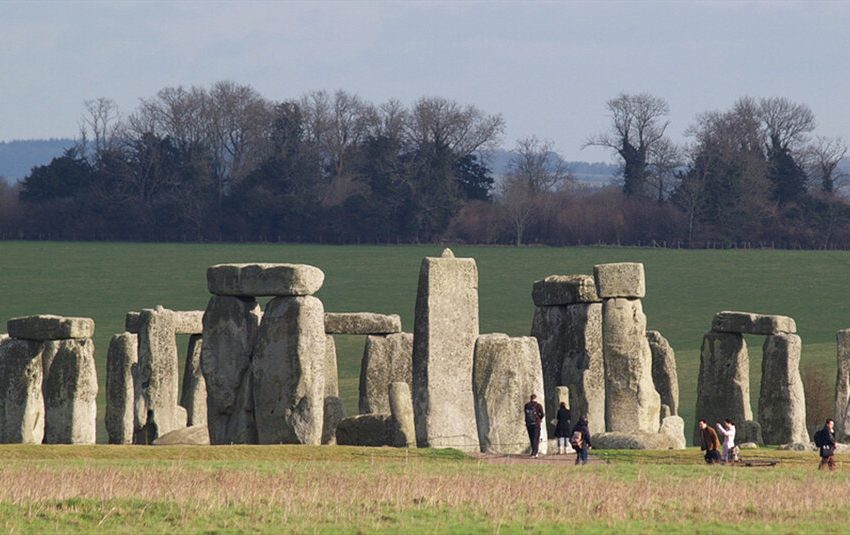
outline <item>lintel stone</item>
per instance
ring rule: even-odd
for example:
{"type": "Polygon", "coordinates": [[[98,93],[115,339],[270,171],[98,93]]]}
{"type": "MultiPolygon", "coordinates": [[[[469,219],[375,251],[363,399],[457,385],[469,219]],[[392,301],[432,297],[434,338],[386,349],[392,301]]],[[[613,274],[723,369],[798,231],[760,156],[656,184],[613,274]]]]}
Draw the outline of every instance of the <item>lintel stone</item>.
{"type": "Polygon", "coordinates": [[[400,333],[402,329],[400,316],[395,314],[388,315],[364,312],[358,313],[326,313],[324,317],[326,334],[368,335],[379,335],[400,333]]]}
{"type": "Polygon", "coordinates": [[[600,301],[593,277],[586,275],[550,275],[541,280],[535,281],[533,285],[532,298],[536,306],[555,306],[594,302],[600,301]]]}
{"type": "Polygon", "coordinates": [[[594,266],[594,277],[599,297],[604,299],[611,298],[643,298],[646,292],[644,267],[643,263],[609,263],[594,266]]]}
{"type": "Polygon", "coordinates": [[[300,296],[311,295],[320,289],[324,281],[324,274],[318,267],[302,264],[289,264],[252,263],[248,264],[220,264],[209,267],[207,271],[208,288],[211,293],[217,295],[242,296],[300,296]]]}
{"type": "Polygon", "coordinates": [[[720,311],[714,317],[712,323],[712,332],[726,332],[742,334],[770,335],[774,334],[787,333],[791,334],[796,333],[796,324],[794,319],[787,316],[775,315],[766,315],[753,313],[733,311],[720,311]]]}
{"type": "Polygon", "coordinates": [[[8,334],[13,338],[34,340],[83,339],[92,337],[95,329],[95,323],[93,319],[80,317],[66,317],[54,315],[32,315],[34,316],[19,317],[8,320],[7,325],[8,334]]]}

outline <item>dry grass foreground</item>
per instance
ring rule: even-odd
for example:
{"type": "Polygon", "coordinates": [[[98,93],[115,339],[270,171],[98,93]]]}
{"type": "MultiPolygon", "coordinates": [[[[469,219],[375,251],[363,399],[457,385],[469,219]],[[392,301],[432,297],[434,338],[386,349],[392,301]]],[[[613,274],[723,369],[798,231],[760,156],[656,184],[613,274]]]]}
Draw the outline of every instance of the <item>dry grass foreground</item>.
{"type": "Polygon", "coordinates": [[[850,458],[840,460],[840,469],[833,473],[816,471],[816,455],[760,450],[757,457],[781,459],[776,468],[734,468],[702,465],[699,452],[594,452],[601,461],[579,469],[566,462],[501,464],[451,451],[285,446],[255,447],[212,447],[2,446],[0,452],[5,462],[0,471],[0,528],[5,532],[83,531],[126,532],[454,532],[592,532],[643,533],[660,531],[697,533],[742,532],[782,533],[844,531],[850,518],[850,458]]]}

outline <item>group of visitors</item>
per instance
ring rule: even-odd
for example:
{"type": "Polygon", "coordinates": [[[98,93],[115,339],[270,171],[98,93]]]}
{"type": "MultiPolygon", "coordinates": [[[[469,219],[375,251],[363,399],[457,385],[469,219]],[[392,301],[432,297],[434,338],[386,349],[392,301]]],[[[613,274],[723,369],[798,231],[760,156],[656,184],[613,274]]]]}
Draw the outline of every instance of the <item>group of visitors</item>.
{"type": "MultiPolygon", "coordinates": [[[[587,417],[583,415],[579,417],[575,425],[571,427],[571,414],[565,402],[561,402],[557,414],[555,424],[555,436],[557,440],[558,454],[560,455],[568,453],[567,446],[571,446],[576,454],[575,465],[586,464],[588,460],[588,452],[591,447],[591,434],[589,430],[587,417]]],[[[526,425],[531,446],[530,457],[535,458],[539,457],[539,448],[541,426],[544,421],[544,411],[542,405],[536,401],[536,395],[532,394],[529,401],[524,408],[526,425]]]]}

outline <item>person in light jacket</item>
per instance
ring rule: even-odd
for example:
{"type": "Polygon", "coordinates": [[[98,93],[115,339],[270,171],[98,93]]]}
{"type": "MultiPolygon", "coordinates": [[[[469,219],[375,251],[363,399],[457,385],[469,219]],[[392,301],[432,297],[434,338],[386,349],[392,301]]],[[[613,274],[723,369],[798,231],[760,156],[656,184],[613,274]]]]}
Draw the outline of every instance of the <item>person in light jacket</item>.
{"type": "Polygon", "coordinates": [[[735,444],[736,428],[733,421],[727,417],[722,424],[720,421],[716,422],[716,427],[718,434],[722,439],[721,461],[724,463],[730,463],[736,461],[735,448],[736,448],[735,444]]]}

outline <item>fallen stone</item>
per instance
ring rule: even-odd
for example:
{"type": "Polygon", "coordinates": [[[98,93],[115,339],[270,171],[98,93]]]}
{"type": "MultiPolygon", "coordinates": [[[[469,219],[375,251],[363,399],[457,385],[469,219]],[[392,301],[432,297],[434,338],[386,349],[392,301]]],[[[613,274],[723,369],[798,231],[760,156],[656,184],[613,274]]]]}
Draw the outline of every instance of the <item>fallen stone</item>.
{"type": "Polygon", "coordinates": [[[33,316],[19,317],[8,320],[7,325],[8,335],[12,338],[35,340],[39,341],[65,339],[85,339],[93,337],[95,326],[94,320],[90,318],[74,317],[67,317],[52,315],[35,315],[33,316]]]}
{"type": "Polygon", "coordinates": [[[191,311],[173,311],[174,317],[175,334],[181,334],[198,335],[203,332],[203,317],[204,311],[196,310],[191,311]]]}
{"type": "Polygon", "coordinates": [[[836,443],[835,453],[838,454],[845,454],[850,453],[850,444],[836,443]]]}
{"type": "Polygon", "coordinates": [[[415,426],[413,410],[412,397],[409,385],[405,382],[394,382],[389,385],[389,400],[392,429],[390,445],[398,447],[416,448],[415,426]]]}
{"type": "Polygon", "coordinates": [[[663,405],[667,405],[673,415],[678,415],[679,406],[679,390],[677,369],[674,351],[667,340],[657,331],[647,331],[647,337],[652,354],[652,372],[653,382],[663,405]]]}
{"type": "Polygon", "coordinates": [[[600,301],[597,292],[593,277],[586,275],[550,275],[541,280],[535,281],[533,285],[532,294],[533,303],[537,306],[557,306],[596,302],[600,301]]]}
{"type": "Polygon", "coordinates": [[[337,445],[377,447],[390,445],[393,439],[393,431],[392,416],[388,414],[363,414],[341,420],[337,427],[337,445]]]}
{"type": "MultiPolygon", "coordinates": [[[[569,405],[574,419],[586,415],[591,434],[605,431],[605,386],[602,335],[602,303],[589,303],[564,306],[536,307],[533,318],[531,335],[537,339],[542,363],[547,414],[554,416],[557,411],[559,399],[556,390],[558,386],[568,386],[570,395],[569,405]]],[[[546,419],[550,421],[548,430],[550,434],[555,431],[550,418],[546,419]]]]}
{"type": "Polygon", "coordinates": [[[179,359],[172,311],[159,307],[155,309],[143,309],[140,314],[140,325],[138,337],[138,361],[143,395],[148,413],[145,425],[145,436],[151,441],[161,435],[186,426],[187,420],[186,410],[179,405],[179,359]]]}
{"type": "Polygon", "coordinates": [[[158,446],[181,445],[210,445],[210,441],[208,429],[206,425],[195,425],[175,430],[165,434],[159,437],[153,441],[153,445],[158,446]]]}
{"type": "Polygon", "coordinates": [[[753,442],[743,442],[745,443],[738,444],[739,449],[758,449],[759,447],[757,443],[753,442]]]}
{"type": "MultiPolygon", "coordinates": [[[[710,425],[730,417],[736,423],[754,419],[750,401],[749,370],[749,360],[746,342],[741,334],[710,332],[704,335],[701,351],[697,389],[696,420],[703,419],[710,425]]],[[[694,422],[694,443],[699,444],[699,431],[697,422],[694,422]]]]}
{"type": "Polygon", "coordinates": [[[125,331],[132,334],[138,334],[139,330],[140,312],[138,311],[129,311],[125,316],[125,331]]]}
{"type": "MultiPolygon", "coordinates": [[[[536,394],[539,402],[545,407],[545,401],[539,352],[536,340],[531,337],[511,338],[504,334],[487,334],[477,337],[472,381],[479,441],[482,452],[498,454],[516,454],[529,451],[527,430],[521,410],[531,394],[536,394]]],[[[541,435],[546,433],[545,424],[541,430],[541,435]]],[[[547,441],[547,436],[540,436],[543,442],[547,441]]],[[[548,418],[554,417],[555,413],[549,413],[548,418]]]]}
{"type": "Polygon", "coordinates": [[[669,435],[662,433],[651,433],[641,432],[633,433],[611,432],[592,434],[592,445],[595,450],[612,450],[625,449],[648,450],[659,450],[680,449],[680,442],[675,438],[669,435]]]}
{"type": "Polygon", "coordinates": [[[132,444],[135,430],[134,419],[134,410],[135,396],[133,376],[133,368],[138,362],[138,336],[128,332],[112,336],[108,350],[106,368],[106,397],[105,424],[110,444],[132,444]]]}
{"type": "Polygon", "coordinates": [[[622,298],[639,299],[645,297],[645,282],[644,265],[640,263],[609,263],[594,266],[594,278],[599,297],[604,299],[611,298],[622,298]]]}
{"type": "Polygon", "coordinates": [[[796,333],[796,323],[791,317],[776,315],[766,315],[733,311],[720,311],[714,317],[712,323],[712,331],[745,334],[767,335],[783,333],[796,333]]]}
{"type": "Polygon", "coordinates": [[[211,444],[253,444],[258,441],[254,415],[253,378],[251,371],[252,354],[259,328],[261,310],[255,299],[226,296],[213,296],[208,303],[204,317],[204,323],[201,365],[206,385],[207,398],[207,420],[211,444]]]}
{"type": "Polygon", "coordinates": [[[322,437],[325,383],[326,336],[324,328],[324,313],[322,301],[312,296],[279,297],[269,301],[262,319],[253,356],[254,406],[259,444],[320,444],[322,437]]]}
{"type": "Polygon", "coordinates": [[[805,443],[797,442],[793,442],[795,443],[790,443],[779,445],[777,449],[781,450],[790,451],[807,452],[812,451],[816,451],[817,449],[814,444],[806,442],[805,443]]]}
{"type": "Polygon", "coordinates": [[[302,296],[311,295],[320,289],[324,280],[324,274],[318,267],[302,264],[269,264],[256,263],[252,264],[222,264],[211,266],[207,271],[208,290],[214,295],[240,296],[302,296]]]}
{"type": "Polygon", "coordinates": [[[359,409],[362,414],[375,413],[389,414],[388,388],[391,383],[400,381],[412,386],[413,333],[398,333],[385,336],[367,336],[360,368],[359,397],[359,409]]]}
{"type": "Polygon", "coordinates": [[[673,416],[668,416],[662,419],[659,433],[667,436],[672,440],[675,445],[672,449],[685,449],[687,444],[685,436],[685,421],[680,417],[675,415],[673,416]]]}
{"type": "Polygon", "coordinates": [[[758,418],[766,444],[799,443],[809,443],[809,437],[806,425],[806,411],[804,390],[799,368],[802,346],[800,337],[795,334],[779,334],[766,337],[763,349],[761,387],[759,401],[758,418]]]}
{"type": "Polygon", "coordinates": [[[364,313],[325,313],[325,332],[329,334],[370,335],[376,335],[400,333],[402,329],[400,315],[389,315],[362,312],[364,313]]]}
{"type": "Polygon", "coordinates": [[[322,444],[335,444],[336,427],[339,421],[345,417],[343,405],[339,397],[337,357],[334,337],[327,334],[325,345],[325,362],[324,367],[325,379],[324,402],[323,424],[322,435],[322,444]]]}
{"type": "Polygon", "coordinates": [[[0,443],[23,444],[41,444],[44,434],[44,402],[42,389],[43,375],[41,345],[36,341],[11,338],[5,335],[0,335],[0,443]]]}
{"type": "Polygon", "coordinates": [[[188,427],[200,425],[207,426],[207,402],[206,385],[201,366],[201,359],[203,343],[203,337],[199,334],[194,334],[189,337],[188,348],[184,368],[180,404],[186,410],[188,427]]]}
{"type": "Polygon", "coordinates": [[[736,442],[749,442],[754,443],[760,446],[764,445],[761,425],[756,421],[752,420],[748,420],[741,423],[736,422],[736,442]]]}
{"type": "Polygon", "coordinates": [[[94,342],[90,339],[47,340],[43,344],[44,353],[49,354],[50,365],[46,372],[43,395],[45,408],[44,444],[94,444],[96,436],[97,398],[98,387],[94,355],[94,342]]]}
{"type": "Polygon", "coordinates": [[[850,440],[850,329],[845,330],[841,330],[837,332],[837,368],[835,398],[835,424],[834,428],[836,440],[850,440]]]}
{"type": "Polygon", "coordinates": [[[652,354],[646,336],[646,319],[639,299],[609,298],[604,301],[602,307],[603,342],[606,397],[605,401],[606,429],[612,432],[630,433],[639,432],[657,434],[659,427],[661,401],[652,379],[652,354]]]}
{"type": "Polygon", "coordinates": [[[442,257],[426,257],[421,264],[416,303],[413,360],[413,390],[417,443],[421,447],[451,447],[468,452],[478,452],[479,446],[472,390],[472,373],[474,346],[479,333],[478,292],[478,270],[473,258],[455,258],[450,250],[445,250],[442,257]]]}

